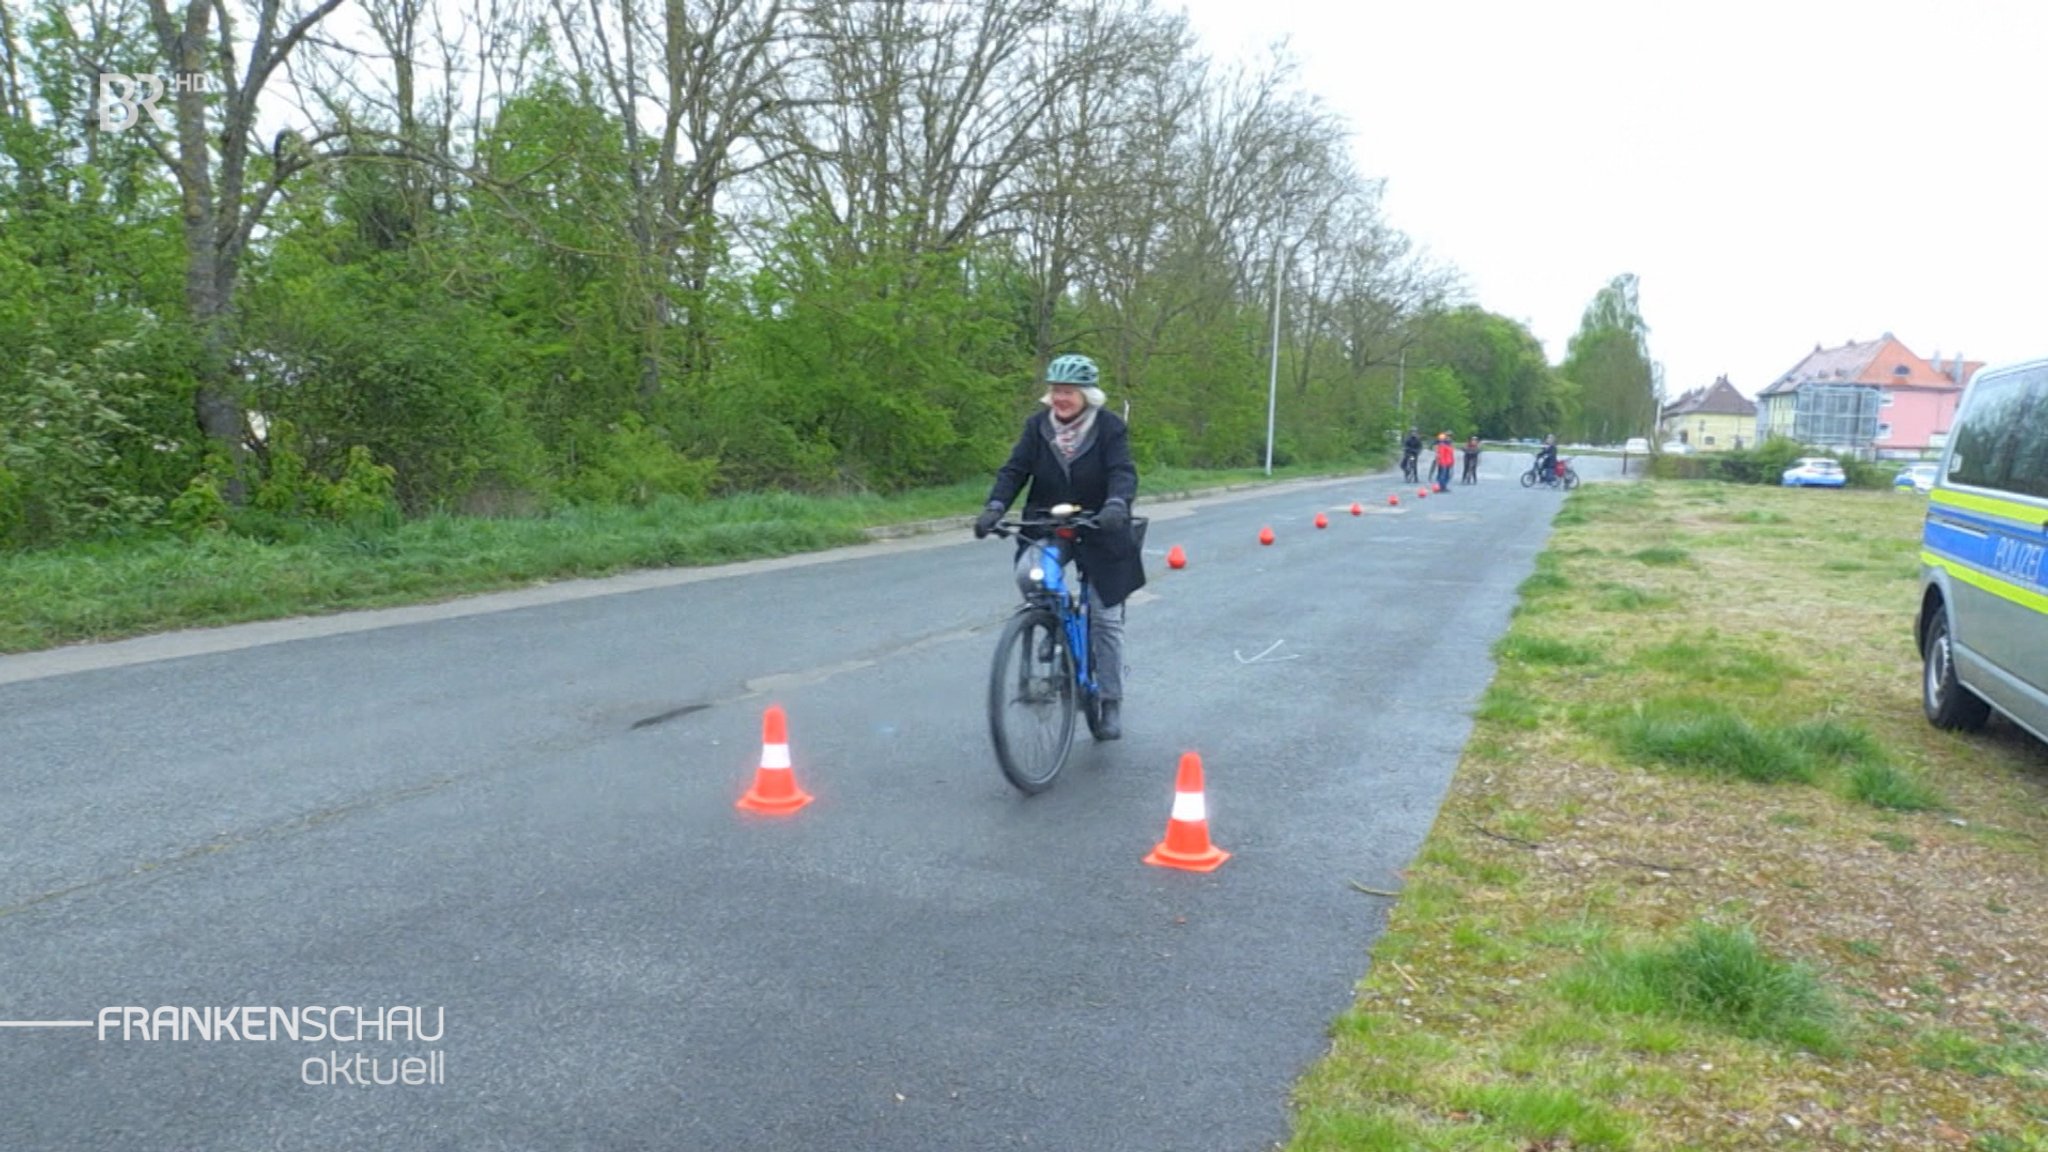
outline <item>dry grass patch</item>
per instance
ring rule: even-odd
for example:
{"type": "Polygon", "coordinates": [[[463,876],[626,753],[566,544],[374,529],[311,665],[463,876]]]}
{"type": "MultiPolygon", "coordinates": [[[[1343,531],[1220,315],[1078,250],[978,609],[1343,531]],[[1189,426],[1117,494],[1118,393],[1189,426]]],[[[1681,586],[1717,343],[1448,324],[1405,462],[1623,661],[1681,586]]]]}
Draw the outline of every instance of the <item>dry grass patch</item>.
{"type": "Polygon", "coordinates": [[[2048,1151],[2048,750],[2002,723],[1978,737],[1935,732],[1920,716],[1911,626],[1920,503],[1885,492],[1816,493],[1687,482],[1587,486],[1572,495],[1507,637],[1464,764],[1378,945],[1355,1007],[1333,1030],[1330,1054],[1299,1085],[1295,1149],[1956,1149],[2048,1151]]]}

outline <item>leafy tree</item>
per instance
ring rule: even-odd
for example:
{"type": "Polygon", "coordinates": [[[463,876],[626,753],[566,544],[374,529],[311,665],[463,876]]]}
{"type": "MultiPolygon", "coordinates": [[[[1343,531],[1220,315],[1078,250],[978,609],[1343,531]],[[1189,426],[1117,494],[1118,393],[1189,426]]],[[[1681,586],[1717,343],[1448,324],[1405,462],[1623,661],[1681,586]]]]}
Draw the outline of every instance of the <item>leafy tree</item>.
{"type": "Polygon", "coordinates": [[[1578,387],[1578,404],[1569,424],[1574,438],[1609,444],[1631,436],[1649,435],[1655,423],[1657,372],[1647,350],[1647,329],[1638,309],[1636,277],[1632,274],[1618,275],[1596,295],[1583,314],[1580,328],[1572,339],[1560,373],[1578,387]]]}
{"type": "Polygon", "coordinates": [[[1409,359],[1410,366],[1436,366],[1447,370],[1469,403],[1470,423],[1454,425],[1488,438],[1534,437],[1556,431],[1563,413],[1563,394],[1538,340],[1519,323],[1469,304],[1449,311],[1429,313],[1414,324],[1415,344],[1409,359]]]}

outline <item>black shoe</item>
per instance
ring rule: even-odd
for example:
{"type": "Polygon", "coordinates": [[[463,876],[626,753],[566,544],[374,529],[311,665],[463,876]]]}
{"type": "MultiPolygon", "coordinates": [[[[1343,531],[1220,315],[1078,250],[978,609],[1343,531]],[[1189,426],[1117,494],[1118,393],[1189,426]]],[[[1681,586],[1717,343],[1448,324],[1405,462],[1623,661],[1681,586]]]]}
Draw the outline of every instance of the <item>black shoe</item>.
{"type": "Polygon", "coordinates": [[[1120,739],[1122,733],[1119,721],[1120,700],[1104,700],[1099,705],[1099,719],[1092,727],[1092,733],[1098,741],[1110,741],[1120,739]]]}

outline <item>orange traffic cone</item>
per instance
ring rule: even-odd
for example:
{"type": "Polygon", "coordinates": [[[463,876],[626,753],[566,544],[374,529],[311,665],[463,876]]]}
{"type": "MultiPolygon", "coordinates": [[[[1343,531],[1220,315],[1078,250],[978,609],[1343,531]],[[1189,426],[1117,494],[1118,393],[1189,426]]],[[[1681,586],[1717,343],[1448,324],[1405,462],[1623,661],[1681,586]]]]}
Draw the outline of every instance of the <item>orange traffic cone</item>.
{"type": "Polygon", "coordinates": [[[1198,872],[1212,872],[1232,855],[1211,844],[1208,833],[1201,761],[1197,753],[1185,752],[1180,760],[1175,796],[1165,837],[1144,860],[1146,864],[1198,872]]]}
{"type": "Polygon", "coordinates": [[[1270,527],[1262,527],[1259,537],[1259,542],[1263,545],[1271,545],[1274,541],[1275,537],[1270,527]]]}
{"type": "Polygon", "coordinates": [[[785,814],[797,811],[812,801],[813,797],[801,790],[793,780],[785,714],[780,706],[770,706],[763,715],[763,746],[760,763],[752,786],[736,805],[739,809],[772,814],[785,814]]]}
{"type": "Polygon", "coordinates": [[[1426,499],[1429,494],[1428,488],[1421,488],[1417,490],[1417,495],[1418,499],[1426,499]]]}
{"type": "Polygon", "coordinates": [[[1316,528],[1321,529],[1327,528],[1328,522],[1326,515],[1324,513],[1318,512],[1315,518],[1314,523],[1316,528]]]}
{"type": "Polygon", "coordinates": [[[1350,513],[1355,517],[1362,515],[1362,505],[1355,501],[1350,507],[1350,513]]]}
{"type": "Polygon", "coordinates": [[[1168,551],[1167,562],[1170,568],[1178,570],[1184,568],[1186,563],[1185,555],[1181,546],[1175,545],[1168,551]]]}
{"type": "Polygon", "coordinates": [[[1397,494],[1390,494],[1387,501],[1389,506],[1398,506],[1400,502],[1397,494]]]}

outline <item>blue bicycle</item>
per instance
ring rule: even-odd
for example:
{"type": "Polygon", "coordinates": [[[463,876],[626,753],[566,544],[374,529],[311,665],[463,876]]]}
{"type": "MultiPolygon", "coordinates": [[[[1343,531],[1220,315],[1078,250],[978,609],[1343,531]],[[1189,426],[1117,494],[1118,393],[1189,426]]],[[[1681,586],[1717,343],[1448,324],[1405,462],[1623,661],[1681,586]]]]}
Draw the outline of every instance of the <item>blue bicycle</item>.
{"type": "Polygon", "coordinates": [[[1022,792],[1035,795],[1050,786],[1064,766],[1072,747],[1077,713],[1085,713],[1092,732],[1099,723],[1099,691],[1091,661],[1088,583],[1084,574],[1070,580],[1064,568],[1081,533],[1095,527],[1094,517],[1072,504],[1051,507],[1049,520],[1001,520],[991,533],[1006,538],[1021,529],[1050,529],[1048,536],[1029,544],[1030,568],[1018,579],[1025,601],[1006,624],[996,645],[988,697],[990,730],[999,765],[1007,779],[1022,792]]]}

